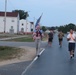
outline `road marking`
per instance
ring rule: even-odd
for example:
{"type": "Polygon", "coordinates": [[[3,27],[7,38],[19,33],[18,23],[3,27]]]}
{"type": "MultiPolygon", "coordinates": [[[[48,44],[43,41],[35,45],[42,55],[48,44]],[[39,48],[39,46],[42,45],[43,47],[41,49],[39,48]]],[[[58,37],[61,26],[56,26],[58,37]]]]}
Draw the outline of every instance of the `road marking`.
{"type": "MultiPolygon", "coordinates": [[[[27,71],[32,65],[38,58],[37,55],[33,60],[26,68],[22,73],[21,75],[25,75],[25,74],[27,71]]],[[[38,54],[41,55],[44,51],[46,49],[41,49],[43,50],[38,54]]]]}
{"type": "Polygon", "coordinates": [[[44,50],[43,48],[39,54],[40,55],[44,52],[45,48],[44,50]]]}

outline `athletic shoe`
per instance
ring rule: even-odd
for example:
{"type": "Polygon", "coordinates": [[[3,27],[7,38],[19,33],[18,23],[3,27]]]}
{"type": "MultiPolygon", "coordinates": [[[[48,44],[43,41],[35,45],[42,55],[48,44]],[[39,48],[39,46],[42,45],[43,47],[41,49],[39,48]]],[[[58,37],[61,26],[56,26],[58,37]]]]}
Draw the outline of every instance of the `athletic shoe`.
{"type": "Polygon", "coordinates": [[[74,58],[74,53],[73,56],[74,58]]]}
{"type": "Polygon", "coordinates": [[[71,54],[70,58],[72,59],[73,56],[71,54]]]}
{"type": "Polygon", "coordinates": [[[40,55],[37,55],[37,57],[40,57],[40,55]]]}

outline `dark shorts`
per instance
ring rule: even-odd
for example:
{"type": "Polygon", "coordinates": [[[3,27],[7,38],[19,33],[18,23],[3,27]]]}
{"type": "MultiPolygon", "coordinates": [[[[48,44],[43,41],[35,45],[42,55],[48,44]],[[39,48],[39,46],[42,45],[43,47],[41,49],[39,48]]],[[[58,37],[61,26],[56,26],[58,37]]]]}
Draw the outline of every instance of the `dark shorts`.
{"type": "Polygon", "coordinates": [[[69,51],[75,50],[75,43],[69,43],[68,46],[69,51]]]}
{"type": "Polygon", "coordinates": [[[53,38],[49,38],[48,41],[48,42],[52,42],[53,38]]]}
{"type": "Polygon", "coordinates": [[[63,41],[63,38],[59,38],[59,42],[63,41]]]}

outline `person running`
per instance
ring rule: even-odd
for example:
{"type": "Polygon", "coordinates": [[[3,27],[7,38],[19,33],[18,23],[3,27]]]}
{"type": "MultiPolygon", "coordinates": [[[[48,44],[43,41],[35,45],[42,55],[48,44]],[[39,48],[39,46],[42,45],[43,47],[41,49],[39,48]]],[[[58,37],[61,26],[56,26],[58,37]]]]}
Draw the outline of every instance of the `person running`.
{"type": "Polygon", "coordinates": [[[51,46],[53,39],[53,31],[51,29],[50,32],[48,35],[48,44],[51,46]]]}
{"type": "Polygon", "coordinates": [[[69,35],[68,33],[67,39],[69,43],[68,44],[68,49],[70,53],[70,58],[74,57],[75,45],[76,34],[74,33],[72,29],[71,28],[69,35]]]}
{"type": "Polygon", "coordinates": [[[37,26],[36,29],[33,34],[33,40],[35,40],[36,48],[36,54],[39,58],[40,54],[39,56],[40,51],[40,47],[43,34],[41,30],[40,31],[40,26],[37,26]]]}
{"type": "Polygon", "coordinates": [[[63,32],[61,30],[58,35],[59,43],[60,47],[62,47],[63,36],[64,36],[63,32]]]}

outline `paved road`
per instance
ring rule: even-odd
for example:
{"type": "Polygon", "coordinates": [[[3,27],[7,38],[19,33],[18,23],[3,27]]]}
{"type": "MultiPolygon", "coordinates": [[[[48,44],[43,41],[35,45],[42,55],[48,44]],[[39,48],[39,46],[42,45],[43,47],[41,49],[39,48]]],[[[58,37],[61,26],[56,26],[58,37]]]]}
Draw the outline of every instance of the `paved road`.
{"type": "Polygon", "coordinates": [[[70,59],[68,49],[67,47],[68,45],[66,38],[64,38],[63,45],[63,46],[61,49],[58,44],[58,40],[57,35],[55,35],[52,47],[50,47],[48,46],[44,52],[38,60],[34,62],[32,66],[28,69],[24,75],[76,75],[76,56],[72,59],[70,59]]]}
{"type": "MultiPolygon", "coordinates": [[[[46,48],[42,55],[41,54],[40,58],[35,61],[32,65],[26,72],[24,75],[76,75],[76,56],[71,60],[69,56],[68,47],[67,49],[68,44],[67,43],[66,38],[64,38],[63,45],[63,46],[61,49],[58,44],[58,40],[57,35],[54,36],[54,40],[52,46],[53,47],[47,46],[46,48]]],[[[21,75],[21,74],[25,69],[27,65],[30,65],[28,64],[32,61],[27,61],[29,62],[24,62],[20,63],[12,64],[0,67],[0,75],[21,75]]]]}
{"type": "MultiPolygon", "coordinates": [[[[35,47],[35,42],[14,42],[4,41],[0,41],[0,46],[10,46],[15,47],[26,46],[35,47]]],[[[42,48],[46,46],[48,44],[46,42],[42,42],[41,48],[42,46],[42,48]]]]}
{"type": "Polygon", "coordinates": [[[21,75],[22,71],[29,65],[31,61],[27,61],[27,62],[16,63],[3,66],[0,67],[0,75],[21,75]]]}

